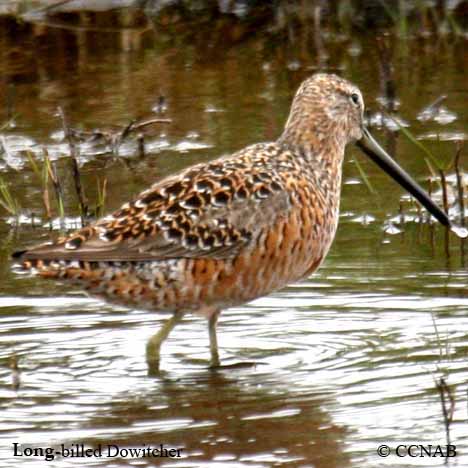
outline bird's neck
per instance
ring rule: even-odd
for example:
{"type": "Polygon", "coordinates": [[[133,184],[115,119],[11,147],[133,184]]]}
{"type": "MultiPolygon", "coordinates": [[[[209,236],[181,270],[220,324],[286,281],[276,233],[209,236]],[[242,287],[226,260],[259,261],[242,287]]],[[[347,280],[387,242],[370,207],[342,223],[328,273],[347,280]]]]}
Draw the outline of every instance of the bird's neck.
{"type": "Polygon", "coordinates": [[[284,131],[278,141],[280,144],[290,148],[295,158],[299,159],[304,171],[309,171],[313,172],[319,183],[328,189],[330,195],[340,191],[342,170],[342,165],[344,156],[344,152],[347,141],[344,130],[333,125],[310,129],[296,125],[288,121],[284,131]]]}

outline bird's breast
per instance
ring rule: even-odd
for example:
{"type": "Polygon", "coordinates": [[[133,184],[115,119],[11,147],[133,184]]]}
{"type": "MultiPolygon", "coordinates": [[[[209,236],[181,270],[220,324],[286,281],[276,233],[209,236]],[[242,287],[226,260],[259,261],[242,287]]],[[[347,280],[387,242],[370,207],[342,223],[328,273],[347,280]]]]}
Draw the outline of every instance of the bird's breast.
{"type": "Polygon", "coordinates": [[[288,215],[280,218],[271,226],[261,230],[251,245],[234,258],[225,260],[207,259],[199,259],[187,260],[184,266],[186,273],[183,281],[187,295],[187,302],[194,304],[217,304],[221,307],[243,303],[282,288],[290,283],[307,277],[317,269],[328,251],[336,230],[336,219],[331,219],[329,214],[306,203],[299,198],[299,203],[295,203],[288,215]]]}

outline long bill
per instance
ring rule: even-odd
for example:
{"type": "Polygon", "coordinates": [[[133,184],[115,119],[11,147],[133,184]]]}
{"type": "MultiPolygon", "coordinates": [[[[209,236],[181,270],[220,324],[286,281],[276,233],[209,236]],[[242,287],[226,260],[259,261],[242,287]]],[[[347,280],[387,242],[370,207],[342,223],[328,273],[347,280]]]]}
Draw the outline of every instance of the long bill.
{"type": "Polygon", "coordinates": [[[356,142],[357,146],[380,167],[386,172],[421,203],[441,224],[449,228],[461,237],[466,237],[468,233],[465,229],[453,225],[448,216],[438,205],[434,203],[426,191],[418,184],[411,177],[407,172],[396,163],[376,141],[364,126],[362,130],[363,135],[361,139],[356,142]]]}

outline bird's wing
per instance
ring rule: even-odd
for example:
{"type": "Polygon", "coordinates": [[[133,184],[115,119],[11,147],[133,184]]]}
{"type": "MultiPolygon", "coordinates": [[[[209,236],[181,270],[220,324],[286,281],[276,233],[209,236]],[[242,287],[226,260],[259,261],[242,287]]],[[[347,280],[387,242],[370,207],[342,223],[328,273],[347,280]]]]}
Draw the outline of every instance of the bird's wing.
{"type": "Polygon", "coordinates": [[[240,250],[257,237],[261,229],[272,224],[281,216],[286,216],[290,208],[290,200],[284,186],[284,181],[273,167],[265,163],[265,159],[255,157],[266,147],[275,150],[274,145],[255,145],[229,157],[194,166],[176,175],[164,179],[139,195],[134,201],[125,204],[112,214],[53,243],[44,244],[19,253],[15,256],[24,259],[38,259],[104,261],[152,260],[174,258],[198,258],[203,257],[221,259],[236,256],[240,250]]]}

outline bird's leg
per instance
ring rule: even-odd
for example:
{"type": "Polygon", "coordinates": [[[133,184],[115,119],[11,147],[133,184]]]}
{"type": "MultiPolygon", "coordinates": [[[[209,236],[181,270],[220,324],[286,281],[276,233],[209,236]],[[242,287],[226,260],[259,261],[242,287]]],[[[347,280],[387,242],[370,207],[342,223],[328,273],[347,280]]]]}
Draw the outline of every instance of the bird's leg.
{"type": "Polygon", "coordinates": [[[218,349],[217,337],[216,332],[216,327],[218,319],[220,313],[219,309],[210,316],[209,321],[209,334],[210,344],[211,362],[210,367],[212,368],[219,367],[220,363],[218,349]]]}
{"type": "Polygon", "coordinates": [[[182,320],[184,313],[178,310],[170,319],[166,321],[159,331],[151,337],[146,346],[146,357],[149,375],[154,375],[158,373],[160,360],[160,349],[162,344],[166,339],[174,327],[182,320]]]}

